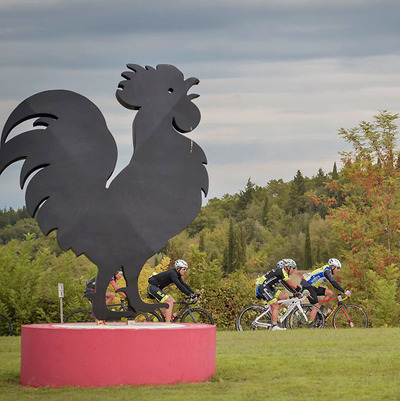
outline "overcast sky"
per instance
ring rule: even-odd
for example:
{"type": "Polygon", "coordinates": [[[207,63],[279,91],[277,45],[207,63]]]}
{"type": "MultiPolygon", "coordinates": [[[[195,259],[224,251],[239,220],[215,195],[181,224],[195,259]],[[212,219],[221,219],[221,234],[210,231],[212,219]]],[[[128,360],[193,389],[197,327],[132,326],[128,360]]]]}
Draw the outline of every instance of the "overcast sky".
{"type": "MultiPolygon", "coordinates": [[[[172,64],[178,67],[186,77],[196,76],[201,83],[193,90],[201,96],[195,100],[202,114],[201,124],[190,135],[204,150],[207,156],[210,181],[209,198],[235,193],[244,188],[249,177],[258,185],[265,185],[272,179],[292,180],[298,169],[308,177],[315,175],[320,167],[326,172],[331,171],[335,160],[340,167],[338,152],[349,148],[337,134],[339,127],[352,128],[362,120],[370,120],[380,109],[400,113],[400,0],[225,0],[0,0],[0,84],[0,117],[1,127],[18,102],[33,94],[48,89],[69,89],[85,95],[100,107],[118,144],[119,160],[116,174],[129,160],[132,153],[131,125],[133,114],[115,100],[115,91],[128,62],[144,65],[172,64]]],[[[0,207],[23,207],[25,194],[18,187],[21,162],[8,168],[0,177],[0,207]]]]}

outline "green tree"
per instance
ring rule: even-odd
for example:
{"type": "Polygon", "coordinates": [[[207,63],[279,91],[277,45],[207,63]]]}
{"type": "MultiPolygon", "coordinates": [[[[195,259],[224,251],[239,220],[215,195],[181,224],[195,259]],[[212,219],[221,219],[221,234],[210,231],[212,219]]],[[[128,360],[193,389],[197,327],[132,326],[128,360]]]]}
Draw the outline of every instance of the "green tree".
{"type": "Polygon", "coordinates": [[[306,191],[305,180],[300,170],[298,170],[296,175],[293,180],[291,184],[289,197],[286,209],[288,213],[294,215],[305,212],[305,197],[304,195],[306,191]]]}
{"type": "Polygon", "coordinates": [[[332,174],[332,178],[333,180],[337,180],[339,179],[339,175],[338,174],[336,162],[334,162],[334,164],[332,174]]]}
{"type": "Polygon", "coordinates": [[[304,263],[304,269],[311,269],[312,267],[312,256],[311,247],[310,232],[310,228],[308,223],[306,226],[305,240],[304,263]]]}

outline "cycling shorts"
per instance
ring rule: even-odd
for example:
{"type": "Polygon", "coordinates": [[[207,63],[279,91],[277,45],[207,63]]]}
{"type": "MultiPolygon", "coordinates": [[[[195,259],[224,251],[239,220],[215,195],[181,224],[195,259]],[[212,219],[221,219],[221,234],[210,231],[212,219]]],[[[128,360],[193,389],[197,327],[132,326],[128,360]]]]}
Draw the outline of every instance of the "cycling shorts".
{"type": "Polygon", "coordinates": [[[170,296],[163,291],[163,290],[156,286],[151,284],[150,283],[147,289],[147,292],[150,298],[158,300],[159,302],[163,302],[170,296]]]}
{"type": "Polygon", "coordinates": [[[324,296],[325,294],[326,288],[324,287],[319,287],[317,288],[313,286],[308,285],[304,285],[305,283],[309,284],[304,280],[303,279],[301,283],[302,285],[304,290],[308,290],[310,292],[310,296],[308,296],[308,300],[309,300],[311,304],[316,304],[320,301],[318,301],[318,296],[324,296]]]}
{"type": "Polygon", "coordinates": [[[256,287],[256,292],[257,298],[262,299],[264,299],[268,304],[272,304],[276,302],[277,302],[279,294],[281,293],[281,291],[267,286],[260,285],[256,287]]]}

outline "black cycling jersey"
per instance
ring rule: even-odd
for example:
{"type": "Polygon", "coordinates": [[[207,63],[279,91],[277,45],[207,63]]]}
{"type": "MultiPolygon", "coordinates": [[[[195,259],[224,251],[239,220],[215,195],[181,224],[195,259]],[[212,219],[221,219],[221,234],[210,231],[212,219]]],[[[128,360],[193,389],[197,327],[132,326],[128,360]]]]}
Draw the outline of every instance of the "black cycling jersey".
{"type": "Polygon", "coordinates": [[[171,284],[175,284],[179,290],[183,292],[184,294],[189,295],[194,294],[194,291],[183,281],[182,277],[175,268],[168,270],[152,276],[148,280],[149,284],[154,285],[161,289],[162,289],[171,284]]]}
{"type": "Polygon", "coordinates": [[[270,288],[270,289],[276,291],[275,286],[279,283],[283,284],[284,287],[291,292],[294,293],[297,291],[293,289],[288,285],[287,286],[286,282],[289,278],[288,274],[287,273],[282,266],[281,268],[276,268],[271,270],[268,272],[260,279],[259,284],[260,285],[270,288]]]}

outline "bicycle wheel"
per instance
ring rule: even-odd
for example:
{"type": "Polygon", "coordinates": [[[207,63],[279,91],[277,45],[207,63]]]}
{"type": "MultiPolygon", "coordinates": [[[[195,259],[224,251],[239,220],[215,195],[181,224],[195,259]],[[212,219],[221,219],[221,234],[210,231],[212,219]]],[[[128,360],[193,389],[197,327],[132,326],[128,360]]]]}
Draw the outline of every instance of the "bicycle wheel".
{"type": "Polygon", "coordinates": [[[261,329],[266,330],[270,329],[272,326],[271,316],[271,312],[265,308],[261,306],[254,305],[246,308],[238,315],[236,322],[236,327],[235,327],[237,331],[244,331],[261,329]],[[260,318],[259,318],[262,313],[266,313],[260,318]]]}
{"type": "Polygon", "coordinates": [[[289,325],[290,329],[298,329],[319,328],[323,328],[325,325],[325,319],[323,314],[319,308],[314,305],[308,304],[302,304],[301,307],[303,311],[302,311],[297,308],[292,312],[288,318],[289,320],[289,325]],[[316,314],[313,323],[311,324],[309,319],[312,310],[316,310],[316,314]]]}
{"type": "Polygon", "coordinates": [[[68,323],[75,322],[94,322],[95,318],[92,312],[92,310],[78,309],[71,312],[65,317],[64,321],[65,323],[70,322],[68,323]]]}
{"type": "Polygon", "coordinates": [[[11,336],[13,332],[13,327],[11,322],[9,318],[6,316],[2,314],[0,314],[0,336],[11,336]]]}
{"type": "Polygon", "coordinates": [[[138,313],[138,315],[134,318],[132,319],[136,322],[158,322],[163,321],[161,317],[155,312],[148,312],[144,313],[138,313]]]}
{"type": "Polygon", "coordinates": [[[340,328],[354,328],[352,327],[361,328],[368,328],[368,318],[366,312],[360,307],[356,305],[346,304],[348,305],[341,305],[334,314],[332,323],[335,329],[340,328]]]}
{"type": "Polygon", "coordinates": [[[207,311],[201,308],[191,308],[185,312],[180,320],[180,322],[185,323],[198,323],[209,324],[213,325],[214,321],[212,315],[207,311]]]}

